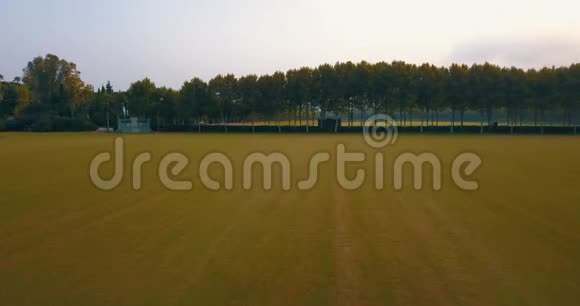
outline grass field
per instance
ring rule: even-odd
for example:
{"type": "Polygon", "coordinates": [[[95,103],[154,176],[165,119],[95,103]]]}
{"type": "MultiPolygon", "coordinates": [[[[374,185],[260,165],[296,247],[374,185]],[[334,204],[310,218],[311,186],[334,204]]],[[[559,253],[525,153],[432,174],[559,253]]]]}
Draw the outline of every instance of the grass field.
{"type": "MultiPolygon", "coordinates": [[[[94,134],[0,134],[0,305],[402,305],[578,305],[580,298],[580,140],[574,137],[508,136],[401,136],[397,144],[387,149],[387,175],[397,152],[435,152],[443,162],[443,190],[413,191],[409,181],[404,191],[395,192],[388,177],[384,191],[375,190],[371,180],[357,191],[343,191],[336,182],[333,163],[320,166],[320,181],[314,190],[283,192],[276,183],[273,191],[244,191],[241,186],[241,162],[248,153],[280,151],[291,157],[294,177],[306,177],[309,156],[320,151],[333,152],[336,143],[344,143],[350,151],[374,152],[356,135],[202,135],[176,134],[124,136],[128,158],[142,151],[151,151],[154,161],[145,165],[142,191],[133,191],[128,176],[114,192],[97,191],[88,177],[89,162],[97,153],[112,149],[114,135],[94,134]],[[214,151],[227,153],[234,162],[235,190],[216,192],[204,189],[197,178],[198,161],[203,154],[214,151]],[[193,192],[173,192],[162,187],[155,170],[164,152],[180,151],[193,160],[182,177],[194,182],[193,192]],[[452,184],[448,169],[453,158],[466,150],[480,155],[484,163],[475,175],[481,188],[474,192],[461,191],[452,184]]],[[[371,175],[372,162],[359,165],[371,175]]]]}

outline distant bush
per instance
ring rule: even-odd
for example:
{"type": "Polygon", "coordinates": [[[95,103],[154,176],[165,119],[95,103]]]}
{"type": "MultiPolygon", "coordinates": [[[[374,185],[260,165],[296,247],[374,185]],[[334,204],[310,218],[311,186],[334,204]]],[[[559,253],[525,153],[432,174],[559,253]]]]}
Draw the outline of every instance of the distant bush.
{"type": "Polygon", "coordinates": [[[29,127],[30,132],[31,131],[38,132],[50,132],[52,129],[52,119],[50,115],[48,114],[41,114],[41,115],[37,117],[34,121],[32,121],[29,127]]]}
{"type": "Polygon", "coordinates": [[[55,132],[78,131],[94,131],[98,127],[88,119],[84,118],[74,118],[54,116],[48,113],[41,113],[33,116],[27,115],[3,121],[0,121],[0,130],[11,131],[22,131],[45,132],[55,132]]]}
{"type": "Polygon", "coordinates": [[[7,131],[27,131],[28,129],[23,120],[20,120],[12,118],[13,119],[10,119],[6,120],[5,129],[7,131]]]}
{"type": "Polygon", "coordinates": [[[97,129],[97,126],[88,119],[84,118],[77,118],[59,117],[55,117],[52,121],[52,131],[93,131],[97,129]]]}

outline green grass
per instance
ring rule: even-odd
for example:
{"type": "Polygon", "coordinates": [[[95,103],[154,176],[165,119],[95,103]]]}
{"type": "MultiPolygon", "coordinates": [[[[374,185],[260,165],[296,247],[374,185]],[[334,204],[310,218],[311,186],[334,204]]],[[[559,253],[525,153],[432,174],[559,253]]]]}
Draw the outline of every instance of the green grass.
{"type": "MultiPolygon", "coordinates": [[[[143,191],[133,191],[128,177],[114,192],[99,191],[89,182],[88,165],[95,154],[112,148],[114,135],[94,134],[21,134],[0,134],[0,305],[17,305],[576,305],[580,298],[580,192],[578,188],[580,168],[580,142],[575,137],[481,136],[401,136],[397,144],[387,150],[386,164],[389,168],[398,152],[435,152],[444,163],[443,191],[413,191],[408,183],[404,191],[395,192],[388,177],[385,191],[374,191],[371,179],[358,191],[344,191],[336,184],[334,163],[320,166],[320,180],[315,190],[283,192],[276,184],[274,191],[242,191],[240,171],[243,159],[249,152],[284,152],[293,159],[293,182],[306,176],[308,158],[317,151],[333,152],[336,143],[346,143],[349,151],[372,153],[359,136],[331,135],[218,135],[174,134],[124,136],[128,158],[142,151],[151,151],[154,162],[145,165],[143,191]],[[235,189],[229,192],[205,191],[197,177],[198,162],[205,153],[214,151],[226,152],[234,161],[235,189]],[[156,175],[158,162],[165,152],[180,151],[193,160],[181,177],[194,181],[194,191],[174,193],[162,187],[156,175]],[[484,163],[475,176],[480,182],[480,191],[467,192],[456,189],[449,176],[449,164],[455,156],[464,151],[479,153],[484,163]]],[[[360,166],[372,177],[370,161],[360,166]]]]}

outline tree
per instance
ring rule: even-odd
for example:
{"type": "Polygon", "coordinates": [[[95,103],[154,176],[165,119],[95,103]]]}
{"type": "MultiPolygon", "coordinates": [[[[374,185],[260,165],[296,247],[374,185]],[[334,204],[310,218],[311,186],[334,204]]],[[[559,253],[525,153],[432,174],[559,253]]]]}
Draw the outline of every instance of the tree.
{"type": "Polygon", "coordinates": [[[63,88],[65,92],[63,96],[68,98],[66,102],[66,106],[70,113],[70,117],[74,117],[76,112],[81,109],[85,108],[89,103],[93,97],[94,90],[92,86],[84,84],[84,83],[77,74],[73,74],[66,78],[63,88]]]}
{"type": "Polygon", "coordinates": [[[336,73],[335,67],[328,64],[325,64],[318,67],[317,72],[318,93],[317,94],[318,98],[318,102],[321,112],[322,119],[326,119],[327,112],[338,112],[339,110],[338,102],[339,98],[338,88],[339,86],[339,82],[338,77],[336,73]]]}
{"type": "Polygon", "coordinates": [[[176,117],[176,112],[179,96],[178,92],[170,88],[165,87],[161,87],[156,90],[153,96],[153,106],[155,114],[155,122],[158,132],[161,129],[162,121],[164,126],[167,125],[166,122],[169,122],[176,117]]]}
{"type": "Polygon", "coordinates": [[[48,54],[43,58],[38,56],[29,62],[24,70],[23,82],[27,85],[30,90],[32,99],[32,103],[39,103],[49,105],[49,109],[53,112],[60,115],[68,114],[73,117],[76,111],[88,99],[90,88],[80,79],[80,73],[77,69],[75,64],[62,59],[52,54],[48,54]]]}
{"type": "Polygon", "coordinates": [[[401,61],[391,63],[392,74],[391,81],[392,84],[390,92],[392,101],[398,104],[400,126],[405,126],[405,111],[413,101],[412,86],[414,82],[412,72],[413,67],[401,61]]]}
{"type": "Polygon", "coordinates": [[[227,131],[227,123],[229,118],[233,117],[236,110],[236,107],[239,101],[238,82],[236,78],[232,73],[225,76],[219,75],[214,78],[208,83],[209,95],[210,99],[214,102],[220,114],[220,120],[222,121],[225,131],[227,131]]]}
{"type": "Polygon", "coordinates": [[[114,93],[113,88],[110,82],[111,81],[108,81],[105,88],[104,89],[103,93],[104,97],[103,101],[105,105],[106,119],[106,123],[107,133],[110,129],[110,115],[113,102],[113,97],[114,93]]]}
{"type": "Polygon", "coordinates": [[[155,98],[157,98],[156,93],[157,87],[150,79],[146,78],[142,80],[132,83],[129,88],[127,92],[127,107],[128,115],[133,116],[138,116],[153,117],[156,113],[156,103],[155,98]]]}
{"type": "Polygon", "coordinates": [[[349,125],[352,125],[354,110],[355,100],[357,95],[356,72],[356,66],[351,62],[344,63],[337,63],[335,66],[335,70],[339,78],[339,82],[337,90],[339,105],[342,107],[339,107],[339,111],[348,113],[347,114],[349,125]]]}
{"type": "Polygon", "coordinates": [[[272,107],[272,112],[276,112],[276,120],[278,123],[279,119],[280,113],[284,111],[287,104],[283,102],[287,100],[286,91],[286,78],[284,73],[279,71],[273,74],[271,87],[272,91],[272,96],[273,100],[269,101],[272,107]]]}
{"type": "Polygon", "coordinates": [[[275,117],[276,125],[280,132],[279,119],[279,114],[284,110],[285,88],[285,84],[286,80],[283,72],[277,72],[272,75],[264,75],[259,78],[257,84],[259,92],[257,104],[257,107],[269,123],[272,117],[275,117]]]}
{"type": "Polygon", "coordinates": [[[298,125],[302,127],[302,113],[304,109],[306,109],[307,117],[307,126],[309,122],[308,113],[310,109],[310,85],[312,70],[306,66],[297,70],[289,70],[286,75],[287,84],[286,85],[286,92],[288,99],[290,108],[294,114],[294,124],[296,127],[298,119],[298,125]]]}
{"type": "MultiPolygon", "coordinates": [[[[0,84],[0,103],[4,102],[3,101],[4,97],[4,85],[1,81],[0,84]]],[[[3,106],[4,105],[0,104],[0,109],[3,107],[3,106]]],[[[0,116],[2,115],[2,113],[0,110],[0,116]]]]}
{"type": "Polygon", "coordinates": [[[435,115],[435,125],[438,126],[439,124],[439,115],[442,110],[446,110],[450,107],[446,89],[448,86],[450,75],[448,68],[444,67],[437,67],[435,71],[436,71],[435,88],[434,107],[435,115]]]}
{"type": "Polygon", "coordinates": [[[18,87],[11,84],[7,84],[3,83],[0,86],[0,117],[9,116],[14,115],[14,111],[18,103],[19,96],[18,93],[18,87]]]}
{"type": "Polygon", "coordinates": [[[254,123],[256,119],[257,115],[257,104],[260,99],[260,91],[258,85],[258,77],[255,75],[246,75],[248,76],[241,77],[238,82],[239,89],[240,103],[240,114],[244,120],[248,119],[251,121],[252,131],[254,133],[254,123]]]}
{"type": "Polygon", "coordinates": [[[526,97],[528,93],[529,89],[526,83],[526,74],[524,70],[512,67],[508,69],[506,68],[502,70],[505,81],[505,98],[503,106],[506,112],[506,121],[509,126],[515,126],[519,118],[521,125],[522,113],[523,109],[525,106],[526,97]]]}
{"type": "Polygon", "coordinates": [[[559,70],[559,82],[558,87],[559,96],[559,103],[564,114],[564,122],[569,126],[571,126],[574,117],[580,107],[580,64],[574,64],[567,68],[563,68],[559,70]]]}
{"type": "Polygon", "coordinates": [[[238,79],[232,74],[216,76],[207,83],[197,78],[185,82],[179,91],[164,87],[158,88],[148,79],[137,81],[125,92],[115,92],[109,81],[95,92],[91,86],[84,83],[75,64],[50,54],[35,58],[27,64],[22,78],[16,76],[12,82],[0,82],[0,116],[25,116],[30,124],[35,120],[44,120],[40,126],[49,127],[52,119],[64,116],[90,119],[95,124],[109,124],[110,115],[125,116],[144,116],[152,118],[157,126],[197,124],[200,131],[202,122],[222,122],[226,131],[229,122],[251,121],[253,128],[258,117],[269,123],[274,117],[279,128],[280,115],[287,114],[289,124],[302,125],[305,114],[307,132],[315,115],[324,120],[329,112],[347,117],[350,126],[355,120],[355,113],[359,112],[361,122],[369,109],[397,116],[401,126],[412,124],[414,111],[422,111],[421,125],[438,125],[440,112],[449,112],[452,127],[471,119],[474,112],[479,113],[482,133],[485,121],[489,127],[495,119],[504,117],[508,126],[521,125],[528,113],[533,112],[534,125],[561,119],[562,125],[573,125],[580,107],[580,63],[566,67],[523,70],[515,67],[501,67],[488,63],[469,66],[454,64],[448,67],[437,67],[428,63],[418,66],[400,61],[371,63],[338,62],[333,65],[324,64],[314,68],[304,67],[262,76],[248,75],[238,79]]]}
{"type": "Polygon", "coordinates": [[[18,115],[19,113],[30,105],[31,101],[31,95],[30,91],[27,87],[20,84],[19,83],[18,90],[18,101],[15,107],[14,108],[14,115],[18,115]]]}
{"type": "MultiPolygon", "coordinates": [[[[353,107],[359,111],[361,124],[363,123],[364,119],[364,114],[370,105],[369,104],[370,90],[371,78],[373,71],[373,66],[367,62],[364,61],[358,64],[357,63],[353,76],[352,84],[353,90],[353,107]]],[[[354,121],[354,113],[351,113],[351,122],[354,121]]]]}
{"type": "MultiPolygon", "coordinates": [[[[428,126],[431,112],[434,108],[434,101],[436,98],[437,92],[436,67],[432,65],[426,64],[422,64],[418,69],[418,82],[417,95],[418,99],[417,101],[419,106],[423,111],[427,117],[422,118],[421,124],[423,127],[424,121],[428,126]]],[[[432,125],[434,120],[431,120],[432,125]]]]}
{"type": "Polygon", "coordinates": [[[13,116],[18,114],[19,112],[30,104],[30,93],[27,87],[21,84],[11,83],[2,83],[0,86],[0,117],[5,116],[13,116]]]}
{"type": "Polygon", "coordinates": [[[551,104],[555,99],[556,88],[557,82],[556,73],[554,68],[544,68],[539,71],[532,69],[527,73],[532,95],[530,101],[530,106],[532,107],[534,114],[534,126],[538,126],[539,122],[542,126],[545,121],[545,111],[552,106],[551,104]]]}
{"type": "Polygon", "coordinates": [[[456,120],[456,112],[459,112],[460,120],[460,126],[464,127],[464,114],[467,109],[468,103],[470,99],[469,78],[469,67],[466,65],[462,65],[452,64],[449,70],[449,79],[447,85],[447,97],[452,114],[452,121],[451,123],[454,128],[456,120]]]}
{"type": "Polygon", "coordinates": [[[369,102],[369,106],[375,114],[381,112],[387,104],[384,100],[387,98],[390,87],[390,64],[383,62],[379,62],[374,65],[370,78],[369,83],[368,94],[369,102]]]}
{"type": "Polygon", "coordinates": [[[206,116],[216,110],[211,110],[211,102],[208,91],[208,86],[205,82],[198,78],[195,78],[183,84],[179,92],[178,112],[180,117],[186,121],[191,121],[192,125],[196,121],[199,129],[204,116],[206,116]]]}

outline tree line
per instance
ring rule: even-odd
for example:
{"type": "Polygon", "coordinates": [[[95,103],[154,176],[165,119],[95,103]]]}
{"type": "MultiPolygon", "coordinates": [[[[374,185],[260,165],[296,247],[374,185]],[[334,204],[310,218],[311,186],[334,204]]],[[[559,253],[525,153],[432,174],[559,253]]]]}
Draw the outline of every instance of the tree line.
{"type": "Polygon", "coordinates": [[[27,64],[21,77],[6,82],[0,74],[0,129],[27,130],[47,130],[88,129],[113,125],[117,117],[139,116],[152,119],[154,128],[193,126],[203,124],[254,123],[260,121],[268,124],[311,125],[319,118],[340,117],[347,126],[365,120],[369,113],[386,113],[396,118],[403,127],[415,121],[426,126],[440,124],[440,114],[444,113],[452,126],[464,126],[467,114],[484,124],[491,125],[501,116],[503,123],[512,126],[527,124],[540,125],[550,121],[566,126],[575,125],[580,105],[580,63],[568,66],[526,70],[515,67],[502,67],[489,63],[468,65],[454,64],[448,67],[440,67],[429,64],[416,65],[400,61],[372,63],[339,62],[333,65],[324,64],[314,68],[306,67],[260,76],[253,74],[237,77],[232,74],[219,75],[206,82],[198,77],[185,82],[179,90],[157,86],[148,78],[134,82],[126,91],[115,91],[110,83],[96,89],[83,82],[75,64],[50,54],[43,57],[37,57],[27,64]]]}

